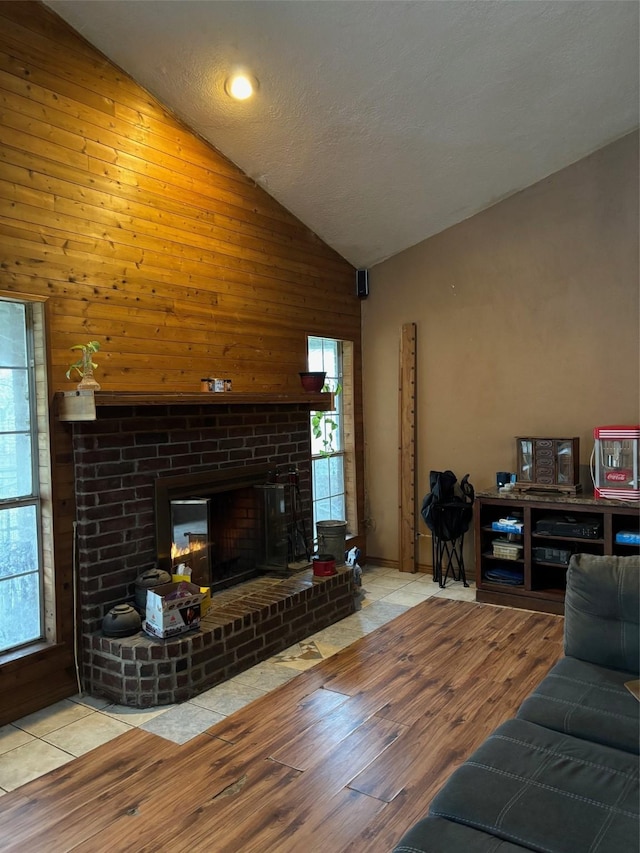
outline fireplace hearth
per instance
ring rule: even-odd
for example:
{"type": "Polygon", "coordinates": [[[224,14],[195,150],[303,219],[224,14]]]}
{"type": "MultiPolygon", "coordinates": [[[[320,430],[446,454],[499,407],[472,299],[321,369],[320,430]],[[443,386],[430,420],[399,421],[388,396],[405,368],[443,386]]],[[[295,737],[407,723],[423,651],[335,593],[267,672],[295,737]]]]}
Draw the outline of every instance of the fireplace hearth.
{"type": "MultiPolygon", "coordinates": [[[[242,631],[259,624],[265,635],[240,636],[241,644],[225,652],[213,638],[240,634],[233,615],[226,611],[221,625],[213,607],[199,632],[169,641],[155,641],[143,635],[115,643],[101,635],[101,621],[113,605],[135,601],[135,578],[148,569],[171,564],[171,500],[207,500],[207,518],[224,518],[229,493],[259,520],[251,559],[264,569],[256,542],[260,542],[266,565],[274,556],[278,561],[301,529],[311,530],[309,405],[301,402],[263,402],[250,405],[231,403],[214,407],[193,405],[130,405],[98,407],[96,421],[72,423],[76,502],[76,564],[80,611],[83,688],[131,704],[177,701],[177,696],[203,689],[274,653],[274,643],[290,643],[303,638],[315,624],[329,624],[353,611],[352,596],[341,589],[339,605],[315,593],[310,571],[301,571],[295,580],[306,583],[303,610],[298,601],[289,608],[286,602],[303,591],[282,591],[281,603],[255,601],[241,608],[242,631]],[[286,491],[279,482],[269,482],[271,471],[297,471],[295,531],[285,523],[284,534],[266,535],[265,519],[286,491]],[[145,682],[145,689],[129,696],[136,678],[146,677],[151,663],[156,660],[172,671],[173,686],[167,691],[145,682]],[[185,670],[192,667],[187,649],[198,653],[197,673],[187,684],[171,662],[175,658],[185,670]],[[164,510],[157,525],[158,493],[164,491],[164,510]],[[290,610],[288,619],[271,625],[270,620],[290,610]]],[[[242,571],[232,579],[233,570],[250,559],[244,553],[222,554],[197,567],[197,572],[209,572],[214,587],[216,571],[223,588],[228,581],[246,583],[242,571]]],[[[200,531],[181,529],[192,535],[196,543],[200,531]]],[[[151,678],[161,678],[160,667],[151,678]]],[[[248,583],[260,583],[260,576],[248,583]]]]}
{"type": "Polygon", "coordinates": [[[314,581],[311,568],[288,578],[262,577],[238,585],[213,595],[211,609],[203,619],[199,629],[167,640],[154,639],[142,633],[128,638],[106,638],[97,633],[90,635],[88,654],[91,660],[84,686],[90,694],[103,696],[119,704],[142,708],[184,701],[278,653],[354,612],[355,608],[355,590],[352,570],[343,566],[336,575],[314,581]]]}

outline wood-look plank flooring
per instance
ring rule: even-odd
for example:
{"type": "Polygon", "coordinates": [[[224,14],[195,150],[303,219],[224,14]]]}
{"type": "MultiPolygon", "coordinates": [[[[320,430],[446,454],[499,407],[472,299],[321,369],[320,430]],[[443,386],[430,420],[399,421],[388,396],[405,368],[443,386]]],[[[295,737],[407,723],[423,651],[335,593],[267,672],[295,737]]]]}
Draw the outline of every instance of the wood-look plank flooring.
{"type": "Polygon", "coordinates": [[[433,597],[180,746],[137,728],[0,799],[0,850],[14,853],[93,853],[183,851],[221,853],[388,853],[410,825],[426,813],[429,802],[454,768],[502,721],[513,715],[523,699],[562,653],[562,617],[433,597]]]}

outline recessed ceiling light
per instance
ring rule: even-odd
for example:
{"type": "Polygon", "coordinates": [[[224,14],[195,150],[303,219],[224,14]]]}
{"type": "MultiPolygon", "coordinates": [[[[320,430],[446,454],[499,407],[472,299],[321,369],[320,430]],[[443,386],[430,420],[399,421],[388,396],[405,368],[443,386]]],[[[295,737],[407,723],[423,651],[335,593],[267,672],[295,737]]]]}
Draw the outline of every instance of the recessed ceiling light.
{"type": "Polygon", "coordinates": [[[259,87],[258,79],[246,72],[238,72],[229,76],[225,83],[225,90],[229,96],[237,100],[245,100],[251,97],[259,87]]]}

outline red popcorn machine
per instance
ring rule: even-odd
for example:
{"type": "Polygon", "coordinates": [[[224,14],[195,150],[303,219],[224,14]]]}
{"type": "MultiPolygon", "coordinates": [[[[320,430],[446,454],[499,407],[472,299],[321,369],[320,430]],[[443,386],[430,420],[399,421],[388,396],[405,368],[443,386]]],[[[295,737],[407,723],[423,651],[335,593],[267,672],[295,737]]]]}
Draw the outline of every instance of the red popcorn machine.
{"type": "Polygon", "coordinates": [[[595,497],[631,501],[640,501],[640,484],[639,480],[640,456],[640,426],[604,426],[594,428],[594,448],[592,458],[592,473],[595,497]]]}

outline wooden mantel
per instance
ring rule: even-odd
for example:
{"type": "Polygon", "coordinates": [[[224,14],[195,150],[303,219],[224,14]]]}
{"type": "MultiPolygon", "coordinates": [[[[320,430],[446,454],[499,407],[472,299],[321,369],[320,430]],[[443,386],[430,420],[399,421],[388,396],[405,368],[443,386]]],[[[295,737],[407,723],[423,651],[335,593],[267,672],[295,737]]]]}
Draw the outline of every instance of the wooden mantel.
{"type": "Polygon", "coordinates": [[[233,392],[209,393],[205,392],[191,393],[155,391],[146,392],[104,391],[57,391],[54,396],[58,420],[64,421],[82,421],[95,420],[97,416],[96,409],[104,407],[143,406],[195,406],[248,405],[268,406],[292,404],[303,404],[314,410],[329,411],[334,407],[332,392],[311,393],[302,391],[291,393],[269,392],[233,392]]]}

